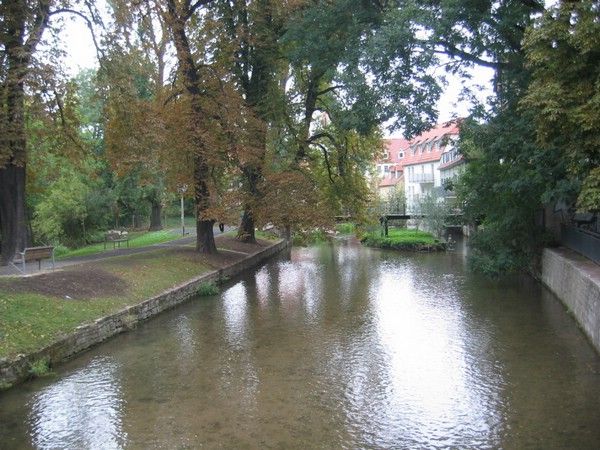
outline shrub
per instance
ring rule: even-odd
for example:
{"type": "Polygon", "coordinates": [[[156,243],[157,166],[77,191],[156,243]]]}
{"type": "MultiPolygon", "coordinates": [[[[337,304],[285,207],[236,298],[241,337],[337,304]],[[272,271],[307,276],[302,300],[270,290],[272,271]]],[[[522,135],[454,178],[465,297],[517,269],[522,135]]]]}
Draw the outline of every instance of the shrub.
{"type": "Polygon", "coordinates": [[[220,291],[218,287],[215,283],[211,282],[204,282],[199,285],[199,286],[196,292],[198,296],[210,296],[217,295],[221,292],[220,291]]]}
{"type": "Polygon", "coordinates": [[[338,233],[343,234],[354,234],[356,229],[356,226],[352,223],[338,223],[335,228],[338,233]]]}
{"type": "Polygon", "coordinates": [[[292,241],[294,246],[306,246],[321,243],[326,241],[327,239],[326,233],[321,229],[314,229],[309,231],[298,231],[293,233],[292,241]]]}
{"type": "Polygon", "coordinates": [[[46,358],[42,358],[31,363],[29,369],[29,373],[31,377],[40,377],[47,376],[53,374],[50,368],[49,360],[46,358]]]}

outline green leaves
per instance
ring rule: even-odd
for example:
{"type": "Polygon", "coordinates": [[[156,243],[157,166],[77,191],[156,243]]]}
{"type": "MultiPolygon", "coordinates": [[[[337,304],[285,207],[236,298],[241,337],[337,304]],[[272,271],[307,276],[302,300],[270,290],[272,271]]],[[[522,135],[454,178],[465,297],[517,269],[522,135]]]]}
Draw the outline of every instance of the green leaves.
{"type": "Polygon", "coordinates": [[[563,2],[549,9],[527,33],[524,43],[528,67],[531,71],[531,83],[521,103],[522,107],[533,112],[539,144],[545,149],[557,148],[561,153],[568,171],[566,177],[574,188],[588,178],[577,202],[578,208],[594,210],[599,206],[593,199],[600,195],[591,173],[600,165],[600,64],[600,13],[595,2],[588,0],[579,2],[563,2]]]}
{"type": "Polygon", "coordinates": [[[582,212],[600,212],[600,167],[597,167],[592,169],[584,181],[581,191],[578,198],[577,205],[578,210],[582,212]]]}

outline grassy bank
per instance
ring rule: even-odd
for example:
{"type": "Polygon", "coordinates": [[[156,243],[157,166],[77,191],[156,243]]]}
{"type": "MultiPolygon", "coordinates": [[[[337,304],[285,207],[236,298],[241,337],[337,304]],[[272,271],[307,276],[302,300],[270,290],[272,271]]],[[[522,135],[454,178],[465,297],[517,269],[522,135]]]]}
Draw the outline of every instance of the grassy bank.
{"type": "MultiPolygon", "coordinates": [[[[166,242],[181,238],[183,237],[180,231],[176,232],[172,230],[161,230],[152,232],[133,232],[129,233],[129,248],[137,248],[166,242]]],[[[65,259],[78,256],[85,256],[100,253],[105,251],[104,244],[105,243],[101,242],[74,249],[58,246],[55,251],[55,256],[57,260],[65,259]]],[[[113,243],[107,243],[106,249],[113,249],[113,243]]],[[[127,247],[126,243],[121,243],[122,248],[127,247]]]]}
{"type": "Polygon", "coordinates": [[[13,277],[0,279],[0,358],[33,351],[51,343],[58,337],[73,331],[78,326],[118,311],[127,306],[137,303],[202,274],[228,265],[245,257],[245,253],[252,253],[271,244],[262,240],[259,245],[243,244],[230,237],[224,237],[216,241],[220,251],[218,255],[207,256],[196,253],[191,246],[156,250],[133,255],[117,257],[79,265],[31,277],[13,277]]]}
{"type": "Polygon", "coordinates": [[[381,231],[376,231],[368,233],[362,237],[361,242],[365,245],[372,247],[401,250],[414,251],[438,251],[445,250],[446,244],[441,242],[429,233],[416,230],[400,228],[390,228],[387,236],[381,236],[381,231]]]}

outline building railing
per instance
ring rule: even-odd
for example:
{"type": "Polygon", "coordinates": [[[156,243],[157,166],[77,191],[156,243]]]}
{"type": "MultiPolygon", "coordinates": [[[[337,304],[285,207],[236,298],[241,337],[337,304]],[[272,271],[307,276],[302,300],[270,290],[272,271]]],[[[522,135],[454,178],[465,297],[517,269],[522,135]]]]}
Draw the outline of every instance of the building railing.
{"type": "Polygon", "coordinates": [[[434,182],[434,174],[432,173],[413,173],[408,175],[409,182],[418,183],[430,183],[434,182]]]}

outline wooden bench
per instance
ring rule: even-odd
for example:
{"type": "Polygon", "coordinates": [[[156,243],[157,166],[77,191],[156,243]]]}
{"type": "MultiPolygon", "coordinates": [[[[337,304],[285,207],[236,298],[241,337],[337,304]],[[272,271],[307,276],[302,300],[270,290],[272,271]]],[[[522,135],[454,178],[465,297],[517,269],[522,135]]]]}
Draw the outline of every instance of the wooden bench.
{"type": "Polygon", "coordinates": [[[113,248],[120,247],[122,242],[126,243],[127,247],[129,247],[129,240],[127,231],[111,230],[106,233],[105,238],[104,245],[104,249],[106,249],[107,243],[113,242],[113,248]]]}
{"type": "Polygon", "coordinates": [[[41,270],[41,260],[51,258],[52,262],[52,268],[54,269],[55,262],[54,257],[54,246],[40,246],[38,247],[32,247],[26,248],[21,252],[16,252],[16,258],[12,260],[12,265],[16,268],[23,273],[26,273],[26,263],[32,261],[38,261],[38,270],[41,270]],[[15,264],[19,264],[23,267],[21,269],[15,264]]]}

